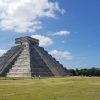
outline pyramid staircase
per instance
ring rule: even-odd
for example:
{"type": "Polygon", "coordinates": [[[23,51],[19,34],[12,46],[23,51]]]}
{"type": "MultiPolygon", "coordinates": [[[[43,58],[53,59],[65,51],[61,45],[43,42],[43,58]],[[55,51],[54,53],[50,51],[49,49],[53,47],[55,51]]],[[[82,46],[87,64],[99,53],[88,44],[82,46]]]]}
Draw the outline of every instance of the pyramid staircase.
{"type": "Polygon", "coordinates": [[[48,52],[43,49],[45,48],[39,47],[39,41],[30,37],[20,37],[22,38],[18,38],[15,40],[16,46],[12,47],[8,52],[1,57],[0,58],[0,76],[15,77],[31,77],[35,75],[37,76],[41,75],[39,76],[63,76],[67,75],[67,74],[65,70],[61,64],[54,58],[49,54],[48,53],[48,52]]]}
{"type": "Polygon", "coordinates": [[[7,77],[30,77],[31,75],[30,62],[28,49],[25,47],[24,48],[24,49],[19,56],[18,58],[17,56],[17,60],[14,62],[14,66],[13,64],[12,67],[7,74],[7,77]]]}

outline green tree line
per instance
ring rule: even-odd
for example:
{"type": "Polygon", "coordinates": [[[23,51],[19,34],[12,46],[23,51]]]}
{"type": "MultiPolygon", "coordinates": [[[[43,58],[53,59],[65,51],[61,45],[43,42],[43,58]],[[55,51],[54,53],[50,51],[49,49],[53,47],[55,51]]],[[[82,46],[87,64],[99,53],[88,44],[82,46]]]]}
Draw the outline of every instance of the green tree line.
{"type": "Polygon", "coordinates": [[[100,69],[98,68],[92,67],[94,68],[86,69],[88,68],[80,69],[70,69],[66,71],[68,71],[70,75],[75,76],[100,76],[100,69]]]}

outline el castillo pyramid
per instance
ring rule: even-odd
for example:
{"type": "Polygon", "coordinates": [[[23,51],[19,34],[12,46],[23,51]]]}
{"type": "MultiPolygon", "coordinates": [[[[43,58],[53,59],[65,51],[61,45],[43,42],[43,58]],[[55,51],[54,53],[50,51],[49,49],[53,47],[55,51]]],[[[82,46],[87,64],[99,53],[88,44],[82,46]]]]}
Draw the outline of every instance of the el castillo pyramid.
{"type": "Polygon", "coordinates": [[[15,39],[15,46],[14,46],[9,50],[4,55],[0,57],[0,76],[11,77],[31,77],[35,75],[46,76],[65,76],[67,74],[62,64],[61,64],[54,58],[49,54],[48,53],[48,52],[43,49],[45,48],[40,47],[39,44],[39,40],[26,36],[27,37],[22,37],[15,39]]]}

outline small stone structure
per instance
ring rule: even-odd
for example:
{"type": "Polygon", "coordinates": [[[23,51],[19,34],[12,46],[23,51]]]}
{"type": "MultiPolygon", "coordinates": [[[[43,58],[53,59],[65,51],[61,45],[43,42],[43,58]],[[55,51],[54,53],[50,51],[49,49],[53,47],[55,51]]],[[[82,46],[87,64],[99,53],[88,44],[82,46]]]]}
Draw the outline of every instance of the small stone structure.
{"type": "Polygon", "coordinates": [[[25,77],[42,76],[63,76],[67,75],[67,74],[62,64],[61,64],[54,58],[49,54],[48,53],[48,52],[43,49],[45,48],[40,47],[39,44],[39,40],[26,36],[27,37],[22,37],[15,39],[15,43],[16,45],[14,46],[9,50],[1,57],[0,58],[0,76],[13,77],[25,77]]]}

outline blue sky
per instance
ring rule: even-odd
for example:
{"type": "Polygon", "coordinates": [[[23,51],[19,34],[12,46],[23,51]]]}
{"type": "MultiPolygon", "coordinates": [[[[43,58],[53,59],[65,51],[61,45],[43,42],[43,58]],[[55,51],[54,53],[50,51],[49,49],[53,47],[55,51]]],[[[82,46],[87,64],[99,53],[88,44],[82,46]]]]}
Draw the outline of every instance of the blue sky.
{"type": "Polygon", "coordinates": [[[41,46],[44,46],[45,49],[55,57],[65,66],[68,68],[81,68],[100,67],[100,60],[99,62],[100,56],[100,37],[100,19],[99,21],[100,15],[100,1],[98,0],[55,0],[40,0],[40,1],[44,2],[40,4],[44,6],[39,9],[38,8],[39,13],[35,13],[30,11],[30,9],[33,10],[35,6],[30,7],[29,8],[27,4],[23,6],[23,11],[21,6],[27,2],[33,4],[32,1],[35,1],[34,5],[38,6],[39,4],[38,0],[15,0],[16,2],[9,5],[2,0],[0,2],[0,6],[2,6],[0,9],[0,16],[4,14],[6,15],[0,18],[0,50],[8,50],[14,43],[15,38],[22,36],[29,36],[36,37],[40,39],[41,39],[41,46]],[[25,10],[29,10],[31,17],[32,15],[32,20],[26,20],[27,15],[25,10]],[[27,22],[30,21],[32,22],[30,23],[34,26],[26,26],[26,24],[27,24],[31,25],[27,22]],[[19,23],[15,23],[15,19],[19,21],[19,23]],[[44,45],[43,43],[43,39],[44,39],[46,43],[44,45]],[[51,6],[50,6],[50,2],[55,5],[51,6]],[[48,12],[44,13],[44,8],[48,12]],[[18,13],[19,9],[21,9],[20,11],[21,13],[18,13]],[[23,21],[18,19],[26,19],[23,21]],[[46,4],[49,5],[46,9],[46,4]],[[2,9],[2,7],[7,9],[6,10],[2,9]],[[16,3],[20,5],[16,6],[16,3]],[[14,4],[16,8],[10,6],[14,6],[14,4]],[[32,24],[34,22],[37,24],[32,24]],[[8,26],[12,26],[13,27],[8,27],[8,26]],[[9,12],[8,9],[9,8],[10,8],[9,12]],[[24,14],[26,17],[24,18],[24,14]],[[13,22],[12,20],[14,20],[14,24],[13,22]],[[4,4],[6,4],[6,7],[5,6],[4,4]],[[52,12],[49,11],[52,10],[52,12]],[[16,13],[13,12],[16,11],[16,13]],[[20,14],[23,13],[23,14],[23,15],[20,14]]]}

